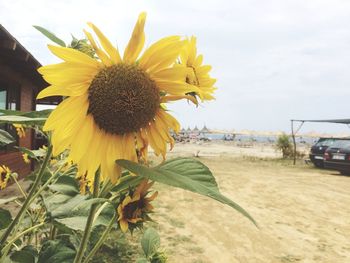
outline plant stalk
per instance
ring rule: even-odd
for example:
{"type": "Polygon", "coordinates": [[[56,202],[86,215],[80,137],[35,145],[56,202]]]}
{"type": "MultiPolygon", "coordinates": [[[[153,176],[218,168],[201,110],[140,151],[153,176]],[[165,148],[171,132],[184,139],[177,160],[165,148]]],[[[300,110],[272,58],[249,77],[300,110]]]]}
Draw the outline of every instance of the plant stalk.
{"type": "MultiPolygon", "coordinates": [[[[74,260],[74,263],[81,263],[84,255],[84,251],[86,250],[87,245],[90,235],[91,232],[95,214],[97,209],[98,204],[92,204],[87,220],[80,246],[74,260]]],[[[100,169],[98,169],[95,174],[94,180],[93,197],[93,198],[97,198],[99,193],[100,179],[100,169]]]]}
{"type": "Polygon", "coordinates": [[[15,241],[24,235],[31,232],[32,231],[44,225],[45,223],[46,222],[41,222],[43,223],[40,223],[27,229],[19,234],[11,240],[8,243],[4,248],[4,251],[8,250],[15,241]]]}
{"type": "Polygon", "coordinates": [[[40,183],[45,170],[50,159],[52,154],[52,147],[51,144],[48,148],[47,153],[44,160],[39,172],[38,176],[36,178],[28,195],[19,212],[6,230],[2,236],[0,240],[0,250],[3,251],[2,247],[3,248],[7,239],[13,230],[22,218],[23,215],[28,208],[31,202],[37,188],[40,183]]]}
{"type": "Polygon", "coordinates": [[[102,246],[108,235],[113,226],[114,223],[116,222],[118,215],[117,213],[114,213],[114,215],[112,219],[110,221],[107,227],[101,236],[98,241],[93,248],[89,253],[83,262],[84,263],[88,263],[94,256],[101,246],[102,246]]]}

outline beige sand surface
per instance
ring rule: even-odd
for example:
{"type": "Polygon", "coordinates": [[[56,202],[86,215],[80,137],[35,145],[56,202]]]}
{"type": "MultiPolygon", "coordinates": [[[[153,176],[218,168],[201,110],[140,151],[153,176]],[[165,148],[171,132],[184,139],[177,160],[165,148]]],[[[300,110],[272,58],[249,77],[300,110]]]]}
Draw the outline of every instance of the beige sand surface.
{"type": "MultiPolygon", "coordinates": [[[[314,262],[345,263],[350,262],[350,177],[341,176],[336,172],[321,170],[316,169],[301,162],[295,167],[288,162],[249,157],[244,158],[230,152],[224,147],[224,153],[217,151],[209,152],[216,155],[199,158],[213,171],[223,193],[244,207],[255,219],[261,228],[259,229],[231,208],[195,194],[158,185],[160,191],[160,195],[156,204],[157,210],[153,217],[158,222],[163,244],[170,255],[170,262],[228,262],[314,262]]],[[[188,149],[194,145],[187,145],[182,148],[178,146],[174,153],[188,154],[188,149]]],[[[210,145],[204,149],[211,150],[218,146],[210,145]]],[[[263,151],[272,155],[272,151],[263,151]]]]}

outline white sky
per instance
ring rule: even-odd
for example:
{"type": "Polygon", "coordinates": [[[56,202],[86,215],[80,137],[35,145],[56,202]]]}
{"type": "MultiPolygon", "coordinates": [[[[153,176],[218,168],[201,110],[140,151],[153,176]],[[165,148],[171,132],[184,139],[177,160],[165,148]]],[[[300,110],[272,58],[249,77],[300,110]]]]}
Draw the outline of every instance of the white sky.
{"type": "MultiPolygon", "coordinates": [[[[212,75],[218,79],[217,86],[216,101],[203,104],[197,109],[184,103],[174,103],[170,108],[184,127],[197,125],[201,128],[205,123],[209,128],[267,130],[289,130],[291,118],[299,119],[350,118],[349,102],[350,94],[350,0],[249,0],[231,1],[179,0],[175,1],[161,0],[128,1],[106,0],[44,1],[46,0],[16,1],[0,0],[0,22],[43,64],[54,63],[58,61],[46,48],[48,40],[31,26],[39,25],[47,28],[63,39],[69,41],[71,33],[78,37],[83,37],[82,29],[87,27],[85,23],[92,20],[122,50],[129,39],[130,34],[139,13],[145,10],[148,14],[146,25],[146,46],[164,36],[174,34],[198,36],[198,51],[204,54],[204,62],[213,65],[212,75]]],[[[315,130],[319,132],[350,132],[346,126],[321,124],[307,124],[303,131],[315,130]]]]}

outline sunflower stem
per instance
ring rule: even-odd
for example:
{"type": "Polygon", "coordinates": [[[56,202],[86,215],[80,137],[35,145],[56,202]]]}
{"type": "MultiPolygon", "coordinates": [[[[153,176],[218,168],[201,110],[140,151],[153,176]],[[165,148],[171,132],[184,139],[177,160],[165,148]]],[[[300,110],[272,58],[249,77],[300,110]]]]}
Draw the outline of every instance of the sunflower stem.
{"type": "Polygon", "coordinates": [[[41,167],[39,172],[34,182],[30,191],[21,208],[15,218],[8,227],[2,236],[0,240],[0,243],[1,255],[5,254],[3,248],[5,244],[7,239],[13,230],[21,220],[25,211],[26,211],[33,200],[32,198],[35,194],[36,190],[39,185],[44,174],[44,172],[51,157],[52,153],[52,146],[50,145],[47,150],[47,153],[41,167]]]}
{"type": "Polygon", "coordinates": [[[83,262],[84,263],[88,263],[94,256],[101,246],[102,246],[108,235],[113,226],[114,223],[116,222],[118,215],[117,213],[114,213],[114,215],[110,221],[109,224],[101,236],[98,241],[93,248],[89,253],[83,262]]]}
{"type": "MultiPolygon", "coordinates": [[[[97,208],[98,204],[93,204],[91,207],[87,220],[80,246],[74,260],[74,263],[81,263],[84,255],[84,251],[86,250],[87,245],[90,235],[92,228],[92,226],[97,208]]],[[[100,180],[100,169],[98,169],[95,174],[94,180],[93,197],[94,198],[98,197],[99,192],[100,180]]]]}
{"type": "Polygon", "coordinates": [[[42,222],[38,224],[29,228],[28,228],[24,231],[19,234],[11,240],[8,243],[4,248],[4,251],[8,250],[13,244],[14,242],[24,235],[31,232],[32,231],[33,231],[38,228],[44,225],[45,223],[46,222],[42,222]]]}

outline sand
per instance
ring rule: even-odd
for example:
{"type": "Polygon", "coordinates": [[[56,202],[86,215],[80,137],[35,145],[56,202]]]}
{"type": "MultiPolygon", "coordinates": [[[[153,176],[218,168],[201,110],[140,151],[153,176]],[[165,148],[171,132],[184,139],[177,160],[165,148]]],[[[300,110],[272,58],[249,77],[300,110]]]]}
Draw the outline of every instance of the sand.
{"type": "MultiPolygon", "coordinates": [[[[336,172],[316,169],[300,161],[297,166],[292,166],[290,161],[285,162],[276,160],[237,156],[234,152],[239,150],[220,148],[225,151],[211,151],[219,146],[212,145],[206,148],[208,156],[200,158],[213,172],[223,193],[244,207],[255,219],[259,225],[259,229],[246,219],[230,208],[204,197],[180,190],[176,190],[163,186],[159,186],[160,194],[156,205],[157,211],[153,217],[159,223],[158,228],[161,234],[163,245],[170,256],[169,262],[304,262],[350,262],[350,177],[341,176],[336,172]]],[[[174,149],[174,155],[195,152],[203,147],[196,145],[185,145],[174,149]]],[[[272,155],[271,149],[265,149],[264,152],[272,155]]],[[[260,151],[256,148],[255,156],[260,151]]]]}

